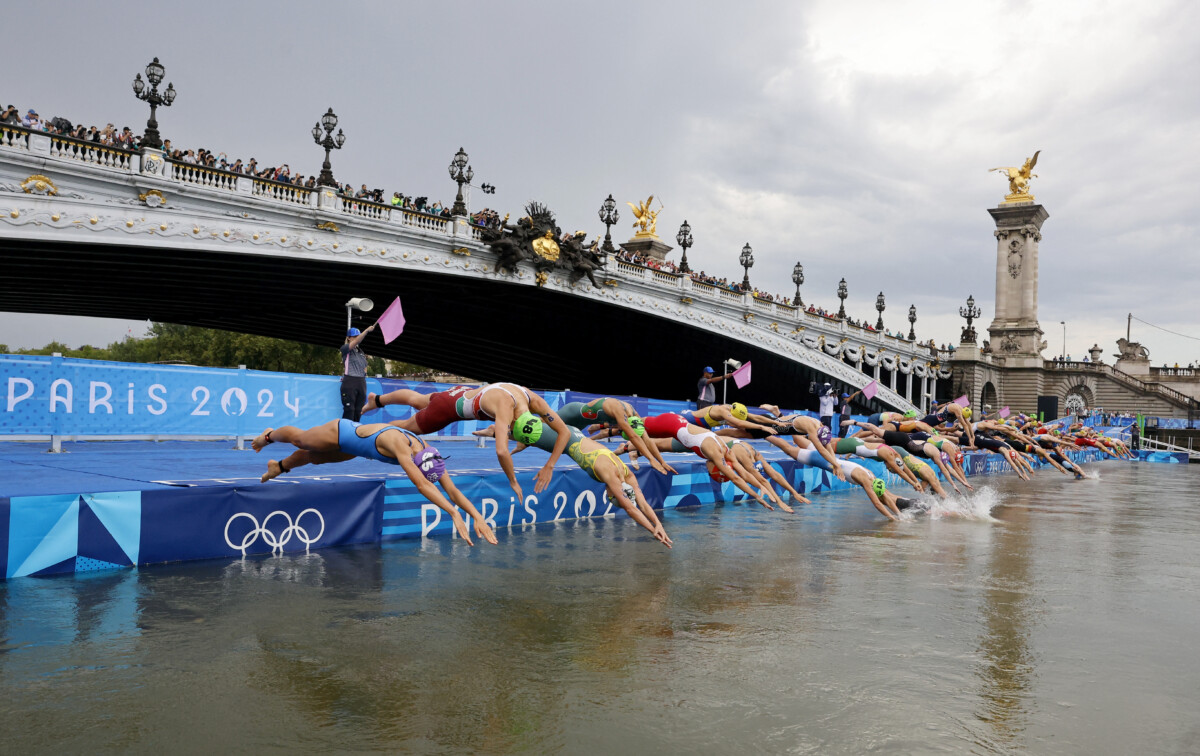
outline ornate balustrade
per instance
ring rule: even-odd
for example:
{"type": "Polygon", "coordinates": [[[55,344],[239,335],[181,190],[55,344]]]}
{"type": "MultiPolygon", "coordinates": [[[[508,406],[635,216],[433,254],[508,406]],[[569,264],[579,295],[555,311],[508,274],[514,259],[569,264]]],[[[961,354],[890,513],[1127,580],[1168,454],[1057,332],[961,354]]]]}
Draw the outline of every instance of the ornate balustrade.
{"type": "Polygon", "coordinates": [[[313,203],[314,190],[303,187],[260,178],[252,178],[252,195],[259,197],[296,205],[309,206],[313,203]]]}
{"type": "Polygon", "coordinates": [[[22,128],[5,124],[0,124],[0,147],[6,147],[16,149],[29,150],[28,139],[31,132],[22,128]]]}
{"type": "Polygon", "coordinates": [[[237,191],[239,174],[214,168],[179,161],[169,160],[172,167],[171,174],[173,179],[178,182],[225,191],[237,191]]]}

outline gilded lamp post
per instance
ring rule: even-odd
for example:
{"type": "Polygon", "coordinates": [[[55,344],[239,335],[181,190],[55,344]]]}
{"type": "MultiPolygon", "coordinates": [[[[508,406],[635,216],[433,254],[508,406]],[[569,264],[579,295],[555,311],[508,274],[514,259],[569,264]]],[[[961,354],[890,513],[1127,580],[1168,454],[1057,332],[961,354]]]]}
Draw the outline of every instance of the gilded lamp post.
{"type": "Polygon", "coordinates": [[[876,329],[880,331],[884,331],[884,325],[882,319],[882,313],[886,307],[884,292],[880,292],[876,300],[876,308],[879,314],[876,326],[876,329]]]}
{"type": "Polygon", "coordinates": [[[687,251],[693,244],[693,239],[690,224],[685,220],[680,227],[676,237],[677,242],[683,251],[679,268],[680,272],[686,274],[691,272],[687,260],[687,251]]]}
{"type": "Polygon", "coordinates": [[[332,149],[340,149],[344,143],[346,137],[340,128],[334,136],[333,131],[337,126],[338,119],[330,107],[311,131],[315,143],[324,148],[325,156],[317,182],[317,186],[325,186],[338,187],[331,170],[330,155],[332,149]]]}
{"type": "Polygon", "coordinates": [[[136,97],[148,103],[151,109],[145,133],[141,142],[142,146],[158,149],[162,149],[162,141],[157,127],[156,110],[158,106],[171,106],[176,96],[176,92],[173,87],[173,83],[169,83],[166,91],[160,94],[157,87],[162,81],[165,70],[156,56],[151,63],[145,68],[146,77],[150,84],[150,91],[145,90],[146,84],[142,80],[140,73],[136,74],[132,85],[136,97]]]}
{"type": "Polygon", "coordinates": [[[747,241],[741,252],[739,258],[740,263],[744,269],[743,292],[750,292],[750,281],[748,275],[748,269],[754,265],[753,250],[747,241]]]}
{"type": "Polygon", "coordinates": [[[605,253],[611,253],[615,251],[611,239],[611,226],[616,224],[619,219],[619,214],[614,197],[610,194],[602,204],[598,214],[600,219],[606,227],[605,239],[602,248],[605,253]]]}
{"type": "Polygon", "coordinates": [[[796,286],[796,292],[793,304],[796,307],[802,307],[803,305],[800,293],[800,287],[804,282],[804,278],[803,265],[798,261],[793,268],[792,279],[796,286]]]}
{"type": "Polygon", "coordinates": [[[961,341],[964,343],[975,343],[977,336],[972,324],[973,319],[979,318],[983,312],[976,305],[972,294],[967,299],[967,307],[959,307],[960,316],[967,320],[967,327],[961,332],[961,341]]]}
{"type": "Polygon", "coordinates": [[[466,215],[467,211],[464,201],[462,188],[464,184],[469,184],[473,178],[473,169],[468,163],[469,157],[461,146],[449,166],[450,177],[458,184],[456,199],[451,211],[453,215],[458,216],[466,215]]]}
{"type": "Polygon", "coordinates": [[[839,309],[838,318],[844,320],[846,317],[846,313],[844,307],[845,300],[848,296],[848,291],[847,284],[844,278],[842,278],[839,283],[837,291],[837,296],[842,301],[839,309]]]}
{"type": "Polygon", "coordinates": [[[910,323],[910,332],[907,338],[911,341],[915,341],[915,323],[917,319],[917,313],[915,305],[910,305],[908,313],[908,319],[910,323]]]}

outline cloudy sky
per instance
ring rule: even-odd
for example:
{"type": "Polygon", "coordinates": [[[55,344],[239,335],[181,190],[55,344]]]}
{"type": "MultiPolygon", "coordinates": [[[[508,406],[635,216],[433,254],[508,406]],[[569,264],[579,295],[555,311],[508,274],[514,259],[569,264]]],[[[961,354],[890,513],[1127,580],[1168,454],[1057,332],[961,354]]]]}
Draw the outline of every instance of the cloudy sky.
{"type": "MultiPolygon", "coordinates": [[[[1198,226],[1200,219],[1199,4],[1185,1],[989,2],[658,2],[260,3],[242,2],[166,3],[20,3],[4,10],[9,40],[40,40],[36,52],[11,61],[0,99],[78,122],[142,126],[148,111],[131,93],[132,76],[158,55],[180,95],[160,116],[161,130],[176,143],[315,174],[323,155],[308,134],[315,119],[332,105],[348,138],[333,164],[339,180],[453,201],[446,165],[460,145],[470,153],[477,180],[499,187],[486,204],[516,214],[530,198],[550,204],[564,229],[603,232],[595,211],[610,191],[621,203],[620,239],[632,233],[626,200],[661,197],[660,233],[668,240],[685,217],[694,229],[693,267],[739,279],[738,252],[747,241],[755,248],[754,283],[790,296],[793,263],[805,264],[804,300],[836,309],[836,282],[846,277],[851,315],[874,318],[874,295],[887,294],[886,324],[907,331],[906,307],[918,306],[918,337],[958,341],[958,307],[973,293],[988,323],[993,315],[995,246],[988,208],[1003,199],[1008,184],[988,168],[1017,164],[1041,149],[1033,191],[1049,213],[1041,245],[1040,319],[1052,356],[1062,351],[1062,321],[1066,320],[1067,351],[1077,358],[1094,342],[1111,354],[1128,314],[1188,336],[1200,337],[1198,226]]],[[[12,347],[109,342],[145,324],[5,313],[0,319],[0,341],[12,347]]],[[[1200,360],[1200,343],[1134,322],[1133,332],[1157,362],[1200,360]]]]}

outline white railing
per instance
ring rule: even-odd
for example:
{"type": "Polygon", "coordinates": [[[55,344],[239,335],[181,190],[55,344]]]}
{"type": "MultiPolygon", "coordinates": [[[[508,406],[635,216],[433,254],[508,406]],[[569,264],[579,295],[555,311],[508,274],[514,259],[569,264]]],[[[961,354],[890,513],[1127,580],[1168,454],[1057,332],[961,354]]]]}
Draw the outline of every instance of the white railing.
{"type": "Polygon", "coordinates": [[[390,217],[390,208],[385,206],[355,198],[339,197],[341,212],[363,218],[379,221],[387,221],[390,217]]]}
{"type": "Polygon", "coordinates": [[[89,142],[72,139],[56,135],[50,135],[50,153],[52,157],[75,160],[104,167],[126,170],[131,169],[135,153],[89,142]]]}
{"type": "Polygon", "coordinates": [[[652,273],[652,277],[655,281],[674,288],[678,287],[681,276],[663,271],[651,269],[652,273]]]}
{"type": "Polygon", "coordinates": [[[306,188],[256,178],[253,179],[252,194],[257,197],[266,198],[297,205],[307,206],[311,204],[313,190],[306,188]]]}
{"type": "Polygon", "coordinates": [[[178,182],[211,188],[226,191],[237,191],[237,184],[238,174],[183,162],[172,161],[172,177],[178,182]]]}
{"type": "Polygon", "coordinates": [[[23,150],[28,150],[28,132],[15,129],[7,125],[0,124],[0,146],[23,150]]]}
{"type": "Polygon", "coordinates": [[[716,287],[718,294],[720,298],[741,302],[745,300],[743,294],[726,289],[722,287],[716,287]]]}
{"type": "Polygon", "coordinates": [[[449,234],[451,219],[435,217],[405,210],[401,212],[402,220],[402,224],[409,227],[441,234],[449,234]]]}
{"type": "Polygon", "coordinates": [[[755,308],[769,312],[774,312],[774,303],[766,300],[762,300],[756,297],[752,297],[753,303],[755,308]]]}

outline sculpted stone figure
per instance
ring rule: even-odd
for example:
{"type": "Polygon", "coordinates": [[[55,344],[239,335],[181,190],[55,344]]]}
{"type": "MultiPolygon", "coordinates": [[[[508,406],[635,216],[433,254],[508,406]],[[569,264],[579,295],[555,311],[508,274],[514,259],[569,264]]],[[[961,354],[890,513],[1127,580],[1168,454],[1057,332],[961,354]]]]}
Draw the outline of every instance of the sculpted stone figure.
{"type": "Polygon", "coordinates": [[[1025,199],[1034,199],[1029,192],[1029,185],[1030,179],[1038,176],[1031,171],[1036,165],[1040,151],[1040,149],[1020,167],[1000,167],[989,169],[989,172],[1002,171],[1008,177],[1010,193],[1006,196],[1006,200],[1025,199]]]}

